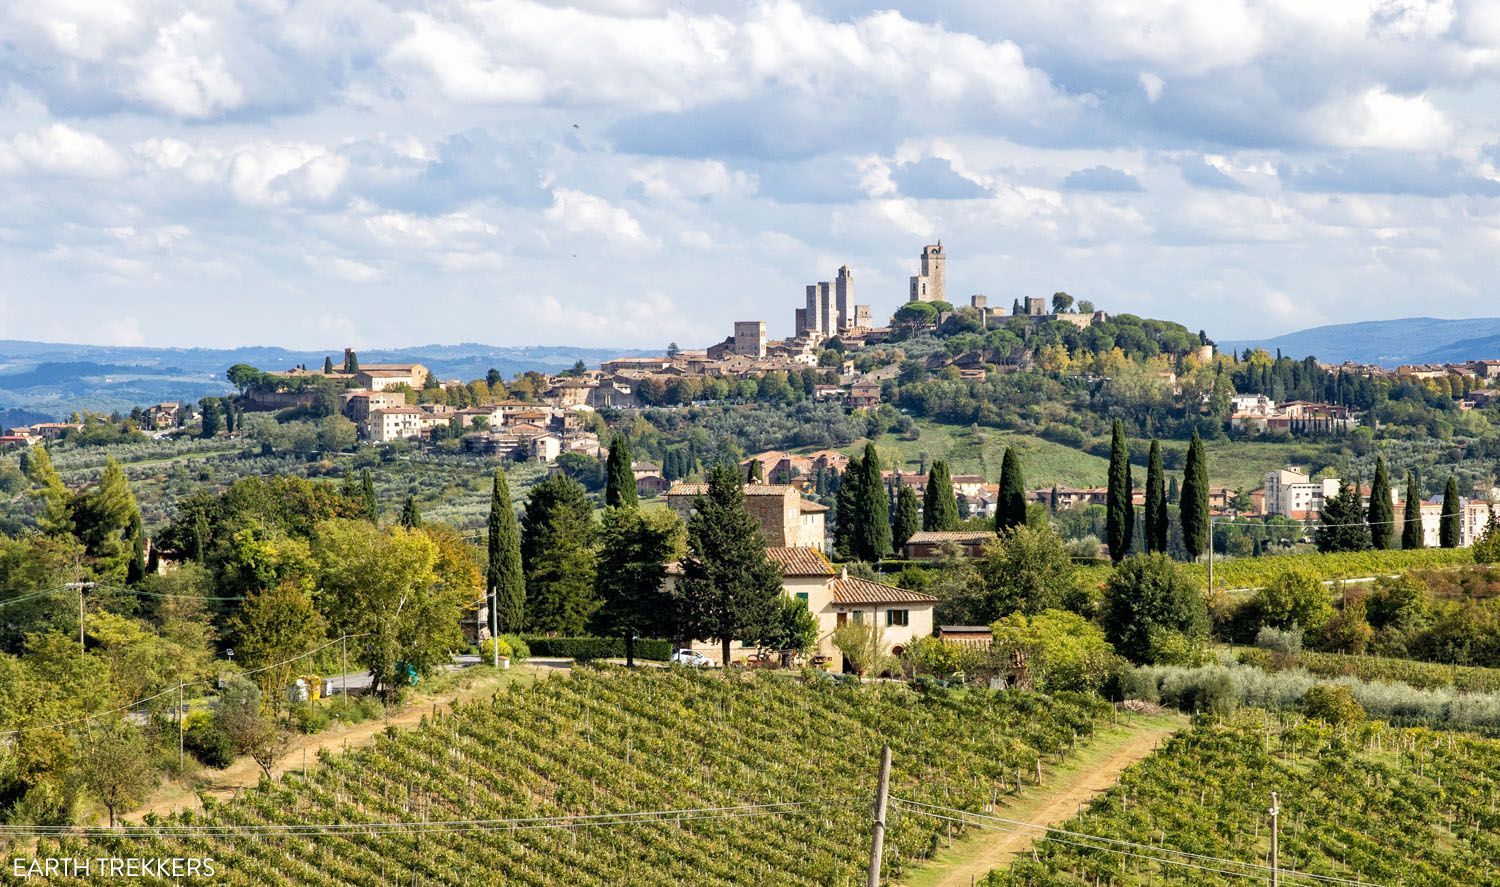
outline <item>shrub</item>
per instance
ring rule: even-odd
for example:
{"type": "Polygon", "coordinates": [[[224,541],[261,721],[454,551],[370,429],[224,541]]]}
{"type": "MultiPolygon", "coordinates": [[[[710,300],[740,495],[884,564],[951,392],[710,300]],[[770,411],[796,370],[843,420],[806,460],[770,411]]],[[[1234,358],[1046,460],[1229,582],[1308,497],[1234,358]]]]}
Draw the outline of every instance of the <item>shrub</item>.
{"type": "Polygon", "coordinates": [[[1255,646],[1284,656],[1294,656],[1302,651],[1303,633],[1301,628],[1296,626],[1285,630],[1263,625],[1256,637],[1255,646]]]}
{"type": "Polygon", "coordinates": [[[1375,582],[1365,601],[1365,616],[1373,630],[1391,629],[1404,633],[1419,629],[1432,619],[1426,584],[1409,574],[1393,577],[1382,577],[1375,582]]]}
{"type": "Polygon", "coordinates": [[[215,723],[211,712],[204,710],[193,710],[185,715],[183,723],[183,741],[185,750],[204,765],[217,769],[222,769],[233,763],[234,757],[228,736],[215,723]]]}
{"type": "Polygon", "coordinates": [[[1342,685],[1314,685],[1307,690],[1303,699],[1303,710],[1308,717],[1319,719],[1334,725],[1351,725],[1365,722],[1366,713],[1349,687],[1342,685]]]}
{"type": "Polygon", "coordinates": [[[488,638],[482,641],[479,646],[479,653],[481,660],[481,664],[493,662],[497,654],[502,658],[510,658],[512,654],[512,648],[504,637],[497,638],[488,638]]]}
{"type": "Polygon", "coordinates": [[[1114,655],[1101,630],[1092,623],[1075,614],[1053,609],[1030,617],[1017,612],[994,623],[991,653],[1003,667],[1015,653],[1022,656],[1031,685],[1044,692],[1072,691],[1097,692],[1105,682],[1114,655]]]}
{"type": "Polygon", "coordinates": [[[976,666],[981,655],[976,649],[968,645],[932,637],[923,637],[915,640],[902,651],[901,658],[908,671],[915,676],[932,675],[946,679],[961,673],[966,674],[976,666]]]}
{"type": "Polygon", "coordinates": [[[1159,632],[1176,632],[1192,642],[1206,639],[1208,624],[1207,606],[1204,596],[1186,577],[1177,564],[1164,554],[1150,554],[1126,558],[1115,571],[1107,584],[1104,622],[1107,638],[1118,652],[1135,662],[1156,662],[1158,655],[1169,652],[1159,648],[1170,639],[1159,632]]]}
{"type": "Polygon", "coordinates": [[[518,664],[525,662],[532,655],[529,646],[519,635],[511,634],[502,634],[500,639],[510,646],[512,661],[518,664]]]}
{"type": "Polygon", "coordinates": [[[328,708],[315,702],[296,703],[291,709],[291,717],[298,730],[305,734],[314,734],[320,732],[328,726],[331,716],[328,708]]]}
{"type": "Polygon", "coordinates": [[[1313,631],[1319,630],[1333,615],[1328,591],[1316,577],[1309,573],[1294,569],[1285,569],[1257,592],[1255,600],[1262,624],[1281,629],[1288,629],[1297,626],[1313,631]]]}

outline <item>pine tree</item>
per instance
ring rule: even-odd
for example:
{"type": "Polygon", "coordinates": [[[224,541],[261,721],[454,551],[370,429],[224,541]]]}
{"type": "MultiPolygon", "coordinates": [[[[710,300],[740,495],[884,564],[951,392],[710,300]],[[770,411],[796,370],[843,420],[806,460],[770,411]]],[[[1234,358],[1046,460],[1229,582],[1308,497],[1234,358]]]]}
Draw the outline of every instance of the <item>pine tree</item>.
{"type": "Polygon", "coordinates": [[[371,469],[363,469],[360,478],[359,496],[364,514],[363,516],[372,523],[378,523],[379,517],[379,506],[371,469]]]}
{"type": "Polygon", "coordinates": [[[1316,533],[1316,544],[1320,552],[1361,551],[1370,548],[1371,537],[1364,524],[1364,514],[1357,488],[1352,484],[1345,482],[1337,495],[1325,500],[1319,516],[1321,524],[1316,533]]]}
{"type": "Polygon", "coordinates": [[[876,562],[889,555],[891,548],[891,532],[889,508],[883,481],[879,456],[873,443],[867,443],[860,464],[859,497],[854,504],[854,532],[851,541],[851,549],[854,556],[861,560],[876,562]]]}
{"type": "Polygon", "coordinates": [[[323,373],[326,375],[331,375],[334,371],[333,365],[330,356],[325,356],[325,361],[323,369],[323,373]]]}
{"type": "Polygon", "coordinates": [[[494,476],[488,523],[488,563],[486,577],[486,585],[492,606],[496,608],[495,623],[500,633],[520,632],[524,624],[525,596],[525,581],[520,544],[520,529],[510,499],[507,477],[503,469],[497,469],[494,476]]]}
{"type": "Polygon", "coordinates": [[[526,626],[534,631],[576,635],[583,631],[598,605],[595,593],[595,528],[592,505],[582,484],[562,474],[554,474],[533,487],[528,496],[521,524],[521,551],[526,580],[526,626]]]}
{"type": "Polygon", "coordinates": [[[1144,545],[1147,553],[1166,553],[1168,546],[1168,516],[1166,494],[1159,441],[1152,439],[1149,450],[1144,507],[1144,545]]]}
{"type": "Polygon", "coordinates": [[[36,518],[39,531],[45,535],[63,537],[71,535],[74,528],[72,497],[55,468],[46,447],[38,445],[23,454],[27,456],[27,475],[33,485],[31,496],[40,501],[41,506],[36,518]]]}
{"type": "Polygon", "coordinates": [[[683,578],[678,585],[683,635],[721,642],[723,665],[730,662],[730,644],[735,640],[757,638],[768,632],[778,611],[783,590],[781,570],[766,557],[764,540],[759,525],[746,508],[743,489],[737,469],[721,464],[709,470],[707,493],[696,501],[694,513],[688,522],[688,556],[682,560],[683,578]]]}
{"type": "Polygon", "coordinates": [[[996,511],[996,532],[1000,533],[1026,524],[1026,497],[1021,466],[1015,447],[1008,447],[1003,456],[996,511]]]}
{"type": "Polygon", "coordinates": [[[1185,462],[1183,481],[1180,489],[1179,516],[1184,547],[1195,560],[1206,552],[1207,546],[1213,543],[1210,534],[1211,525],[1208,498],[1208,473],[1206,456],[1202,441],[1195,429],[1192,435],[1185,462]]]}
{"type": "Polygon", "coordinates": [[[1423,548],[1425,543],[1421,517],[1421,508],[1422,500],[1415,472],[1408,471],[1408,476],[1401,543],[1404,550],[1411,550],[1423,548]]]}
{"type": "Polygon", "coordinates": [[[596,592],[601,604],[593,619],[592,628],[605,636],[620,637],[625,640],[627,664],[633,665],[634,637],[675,637],[678,626],[675,598],[662,590],[669,562],[679,559],[684,543],[684,528],[676,513],[667,508],[648,512],[629,508],[606,509],[602,521],[600,554],[596,580],[596,592]]]}
{"type": "Polygon", "coordinates": [[[1394,525],[1395,521],[1388,475],[1383,457],[1377,457],[1375,471],[1371,486],[1368,514],[1369,531],[1374,549],[1381,550],[1389,549],[1393,546],[1394,525]]]}
{"type": "Polygon", "coordinates": [[[414,496],[408,495],[404,503],[400,517],[400,523],[402,527],[409,530],[421,527],[422,521],[414,496]]]}
{"type": "Polygon", "coordinates": [[[72,509],[76,536],[84,545],[87,556],[95,562],[95,573],[116,584],[126,579],[134,553],[134,541],[131,537],[132,527],[140,522],[139,506],[120,465],[112,456],[107,458],[100,482],[77,496],[72,509]]]}
{"type": "Polygon", "coordinates": [[[1458,548],[1461,541],[1461,512],[1462,506],[1457,479],[1450,474],[1445,486],[1440,525],[1440,545],[1444,548],[1458,548]]]}
{"type": "Polygon", "coordinates": [[[635,508],[638,504],[638,494],[627,439],[623,434],[616,434],[611,443],[606,462],[606,474],[605,503],[607,507],[635,508]]]}
{"type": "Polygon", "coordinates": [[[1111,447],[1106,500],[1106,523],[1107,543],[1112,561],[1117,564],[1127,556],[1133,535],[1134,512],[1132,501],[1132,483],[1126,438],[1121,420],[1115,419],[1112,426],[1111,447]]]}
{"type": "Polygon", "coordinates": [[[896,551],[900,552],[908,539],[920,529],[920,520],[918,500],[913,487],[901,485],[898,495],[892,525],[892,543],[896,551]]]}
{"type": "Polygon", "coordinates": [[[923,529],[929,531],[944,531],[954,529],[958,523],[958,506],[947,463],[943,460],[934,460],[928,473],[922,508],[923,529]]]}

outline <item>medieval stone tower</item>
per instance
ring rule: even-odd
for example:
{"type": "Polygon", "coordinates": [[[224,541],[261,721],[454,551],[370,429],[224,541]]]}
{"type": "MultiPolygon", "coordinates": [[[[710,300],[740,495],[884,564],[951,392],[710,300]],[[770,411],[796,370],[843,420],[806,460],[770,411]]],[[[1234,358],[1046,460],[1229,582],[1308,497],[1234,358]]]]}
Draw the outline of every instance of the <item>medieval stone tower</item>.
{"type": "Polygon", "coordinates": [[[945,286],[945,256],[940,239],[937,244],[924,246],[920,260],[920,273],[910,278],[910,286],[909,301],[946,301],[945,286]]]}

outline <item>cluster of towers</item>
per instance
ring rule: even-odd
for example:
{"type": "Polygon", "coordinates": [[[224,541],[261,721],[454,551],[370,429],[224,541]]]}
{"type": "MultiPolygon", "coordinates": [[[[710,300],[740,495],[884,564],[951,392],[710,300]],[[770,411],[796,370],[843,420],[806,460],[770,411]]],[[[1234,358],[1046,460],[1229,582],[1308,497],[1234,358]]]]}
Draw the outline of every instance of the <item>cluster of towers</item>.
{"type": "Polygon", "coordinates": [[[868,328],[871,324],[871,310],[869,305],[854,305],[854,283],[851,269],[846,265],[839,267],[835,280],[806,285],[806,306],[795,310],[795,329],[798,336],[818,335],[832,337],[855,328],[868,328]]]}

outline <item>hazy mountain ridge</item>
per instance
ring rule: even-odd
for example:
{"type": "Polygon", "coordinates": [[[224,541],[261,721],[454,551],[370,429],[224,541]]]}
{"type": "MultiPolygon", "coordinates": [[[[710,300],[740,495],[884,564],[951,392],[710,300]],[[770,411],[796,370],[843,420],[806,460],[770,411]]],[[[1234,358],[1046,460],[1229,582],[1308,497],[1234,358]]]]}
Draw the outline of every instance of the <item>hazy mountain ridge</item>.
{"type": "MultiPolygon", "coordinates": [[[[322,367],[325,356],[340,364],[343,348],[320,352],[257,346],[230,349],[103,346],[0,340],[0,409],[14,409],[58,419],[81,410],[108,412],[165,401],[195,400],[231,390],[223,373],[233,363],[248,363],[267,370],[280,370],[303,364],[314,369],[322,367]]],[[[421,362],[441,378],[475,379],[494,367],[507,378],[524,371],[556,372],[582,360],[592,366],[613,357],[649,353],[631,350],[542,346],[502,347],[473,343],[358,350],[361,362],[421,362]]]]}
{"type": "Polygon", "coordinates": [[[1459,362],[1478,359],[1500,358],[1500,318],[1448,319],[1418,317],[1327,325],[1261,339],[1219,341],[1220,350],[1226,351],[1257,347],[1295,357],[1311,355],[1326,363],[1340,363],[1348,360],[1391,367],[1402,364],[1459,362]]]}

